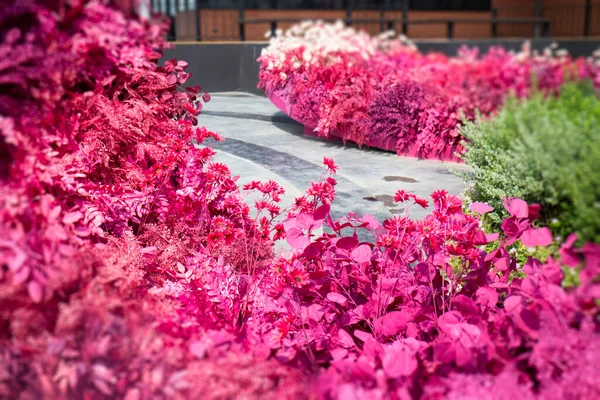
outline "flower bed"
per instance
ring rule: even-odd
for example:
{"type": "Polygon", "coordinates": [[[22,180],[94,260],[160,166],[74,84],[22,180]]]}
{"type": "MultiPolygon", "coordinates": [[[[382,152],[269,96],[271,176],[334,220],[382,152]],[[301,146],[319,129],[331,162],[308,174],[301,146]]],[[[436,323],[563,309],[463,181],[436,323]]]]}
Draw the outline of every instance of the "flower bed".
{"type": "MultiPolygon", "coordinates": [[[[221,137],[196,125],[202,102],[210,99],[198,88],[182,88],[187,76],[184,62],[170,61],[161,67],[156,65],[166,28],[128,17],[96,1],[74,5],[16,1],[0,11],[3,40],[0,52],[9,55],[1,69],[0,135],[0,396],[8,398],[162,399],[209,398],[279,399],[284,398],[598,398],[600,390],[596,369],[600,356],[597,298],[600,248],[596,243],[574,249],[572,241],[558,248],[549,230],[534,225],[538,208],[518,199],[507,199],[503,205],[509,214],[498,233],[484,233],[480,227],[492,208],[479,202],[464,210],[460,199],[441,190],[432,194],[433,213],[419,222],[397,215],[381,224],[372,217],[351,215],[335,222],[328,211],[335,198],[335,162],[326,158],[323,176],[283,212],[278,205],[283,190],[274,182],[252,182],[242,189],[262,194],[251,213],[226,165],[211,162],[212,149],[200,145],[206,137],[221,137]],[[579,271],[580,285],[569,289],[562,287],[563,271],[579,271]],[[273,240],[287,240],[294,251],[276,257],[272,251],[273,240]],[[519,244],[539,249],[524,261],[513,250],[519,244]],[[357,230],[373,235],[372,243],[359,243],[357,230]],[[272,222],[282,213],[285,223],[272,222]]],[[[429,201],[399,190],[394,199],[411,207],[429,207],[429,201]]]]}
{"type": "Polygon", "coordinates": [[[457,57],[448,57],[439,53],[423,54],[406,41],[385,36],[374,38],[340,24],[336,25],[306,22],[298,25],[274,39],[258,60],[261,64],[259,85],[278,107],[310,130],[323,137],[337,137],[364,145],[395,151],[399,154],[417,157],[457,161],[456,153],[462,152],[458,127],[462,119],[473,120],[478,112],[486,116],[496,111],[508,93],[513,92],[519,97],[526,97],[534,86],[546,91],[556,93],[566,79],[591,79],[600,86],[600,68],[593,60],[573,59],[562,52],[549,49],[540,55],[530,51],[526,45],[521,53],[512,53],[495,47],[481,57],[476,49],[462,48],[457,57]]]}

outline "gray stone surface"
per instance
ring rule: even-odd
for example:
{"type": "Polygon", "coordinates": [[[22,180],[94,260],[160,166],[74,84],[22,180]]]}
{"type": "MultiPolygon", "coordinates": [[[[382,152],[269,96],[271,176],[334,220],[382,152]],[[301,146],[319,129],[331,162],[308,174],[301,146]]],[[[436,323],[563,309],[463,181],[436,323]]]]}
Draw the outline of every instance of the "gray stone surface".
{"type": "MultiPolygon", "coordinates": [[[[224,142],[211,144],[217,152],[217,160],[227,163],[235,175],[240,175],[239,183],[243,184],[253,180],[276,180],[287,190],[283,202],[286,207],[293,199],[305,191],[311,181],[318,179],[322,171],[323,156],[333,158],[340,167],[338,175],[337,197],[332,209],[333,217],[340,217],[351,211],[360,215],[371,214],[381,221],[396,213],[403,212],[402,205],[393,204],[391,199],[397,189],[404,189],[427,198],[435,190],[443,188],[454,194],[460,194],[464,188],[463,181],[451,173],[449,169],[464,170],[465,166],[460,164],[400,157],[393,153],[372,149],[360,149],[353,144],[310,137],[303,135],[303,127],[280,111],[266,98],[238,92],[212,94],[212,99],[204,108],[198,122],[226,137],[224,142]]],[[[410,218],[420,218],[429,212],[415,207],[410,210],[410,218]]]]}

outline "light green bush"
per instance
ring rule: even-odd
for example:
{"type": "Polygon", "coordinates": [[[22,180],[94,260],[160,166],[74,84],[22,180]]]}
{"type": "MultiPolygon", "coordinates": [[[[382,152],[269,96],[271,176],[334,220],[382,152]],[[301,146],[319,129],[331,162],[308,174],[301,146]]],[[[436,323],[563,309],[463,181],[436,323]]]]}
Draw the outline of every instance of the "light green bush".
{"type": "Polygon", "coordinates": [[[566,84],[558,97],[544,95],[539,93],[526,100],[508,99],[507,103],[494,118],[486,119],[480,118],[472,123],[466,123],[461,130],[467,150],[463,158],[474,171],[461,174],[467,183],[467,196],[473,201],[487,202],[497,210],[490,216],[491,225],[497,225],[505,214],[502,205],[503,196],[518,197],[543,206],[541,223],[550,226],[556,234],[565,235],[574,230],[582,240],[600,242],[600,102],[592,87],[581,84],[566,84]]]}

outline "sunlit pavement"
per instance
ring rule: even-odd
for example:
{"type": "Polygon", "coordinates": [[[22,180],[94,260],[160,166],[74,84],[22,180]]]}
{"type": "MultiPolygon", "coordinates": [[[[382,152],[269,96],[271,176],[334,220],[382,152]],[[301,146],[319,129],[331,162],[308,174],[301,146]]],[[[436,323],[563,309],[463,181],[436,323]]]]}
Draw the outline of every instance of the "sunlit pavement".
{"type": "MultiPolygon", "coordinates": [[[[239,92],[213,94],[210,102],[205,105],[199,123],[227,138],[224,142],[211,144],[217,152],[216,160],[227,164],[234,175],[240,175],[240,185],[253,180],[275,180],[287,190],[282,202],[284,207],[290,204],[294,198],[302,194],[311,182],[319,178],[323,168],[322,161],[324,156],[333,158],[340,168],[336,178],[338,182],[336,200],[332,208],[333,218],[340,217],[349,211],[362,215],[371,214],[381,221],[404,211],[402,205],[394,204],[392,198],[396,190],[405,189],[427,199],[433,190],[444,189],[453,194],[460,194],[464,188],[463,181],[449,170],[466,170],[465,165],[400,157],[393,153],[372,149],[359,149],[356,145],[310,137],[303,135],[303,127],[277,109],[267,98],[239,92]]],[[[430,212],[414,207],[410,209],[410,218],[419,218],[430,212]]]]}

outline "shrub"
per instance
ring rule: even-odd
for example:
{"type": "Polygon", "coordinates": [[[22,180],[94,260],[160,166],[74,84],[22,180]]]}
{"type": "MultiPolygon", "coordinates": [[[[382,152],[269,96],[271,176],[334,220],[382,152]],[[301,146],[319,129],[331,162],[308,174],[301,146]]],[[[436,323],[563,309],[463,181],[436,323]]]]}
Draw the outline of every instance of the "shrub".
{"type": "Polygon", "coordinates": [[[535,53],[525,44],[521,53],[512,53],[498,47],[481,56],[476,49],[461,48],[457,57],[448,57],[439,53],[423,54],[403,39],[395,39],[389,35],[374,37],[339,24],[325,24],[321,22],[304,22],[293,27],[284,34],[273,39],[260,57],[260,86],[271,97],[277,97],[287,104],[287,110],[293,118],[325,137],[332,135],[366,145],[394,151],[400,154],[430,158],[456,160],[452,153],[462,151],[458,129],[462,117],[472,121],[477,111],[488,116],[502,105],[507,94],[513,93],[520,98],[528,96],[537,79],[537,86],[547,92],[555,93],[565,81],[589,78],[600,86],[600,69],[594,60],[575,59],[549,48],[542,54],[535,53]]]}
{"type": "MultiPolygon", "coordinates": [[[[463,174],[468,186],[468,196],[474,201],[486,202],[500,210],[503,196],[515,196],[542,205],[541,223],[553,226],[562,237],[573,231],[577,232],[583,240],[600,242],[600,172],[597,168],[600,152],[600,103],[594,90],[584,85],[569,84],[562,89],[560,97],[548,96],[538,93],[528,100],[518,101],[513,97],[494,119],[481,119],[474,123],[467,123],[461,130],[467,151],[463,158],[473,169],[472,173],[463,174]]],[[[498,210],[490,216],[490,222],[497,226],[506,214],[498,210]]]]}

